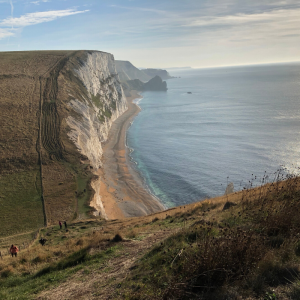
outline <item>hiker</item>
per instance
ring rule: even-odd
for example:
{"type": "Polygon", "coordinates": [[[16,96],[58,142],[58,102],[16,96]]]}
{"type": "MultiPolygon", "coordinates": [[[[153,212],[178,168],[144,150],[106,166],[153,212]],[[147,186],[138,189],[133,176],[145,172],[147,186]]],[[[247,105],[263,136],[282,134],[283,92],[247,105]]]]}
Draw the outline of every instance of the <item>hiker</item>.
{"type": "Polygon", "coordinates": [[[65,229],[67,229],[67,224],[65,220],[64,223],[65,229]]]}
{"type": "Polygon", "coordinates": [[[43,246],[44,246],[47,240],[46,239],[42,237],[39,241],[39,243],[43,246]]]}
{"type": "Polygon", "coordinates": [[[62,229],[62,224],[60,220],[59,223],[60,229],[62,229]]]}
{"type": "Polygon", "coordinates": [[[17,253],[19,250],[17,247],[12,244],[9,251],[10,251],[10,252],[13,258],[14,254],[16,258],[17,257],[17,253]]]}

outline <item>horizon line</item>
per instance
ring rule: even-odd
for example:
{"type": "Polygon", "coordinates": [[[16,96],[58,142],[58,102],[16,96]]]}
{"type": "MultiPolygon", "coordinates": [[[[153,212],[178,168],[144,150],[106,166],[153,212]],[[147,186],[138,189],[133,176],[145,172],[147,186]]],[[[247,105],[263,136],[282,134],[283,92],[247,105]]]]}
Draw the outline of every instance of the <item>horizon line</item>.
{"type": "Polygon", "coordinates": [[[164,69],[167,69],[175,68],[179,69],[183,68],[200,69],[207,69],[218,68],[235,67],[242,67],[251,66],[268,65],[281,64],[296,63],[300,63],[300,59],[299,61],[285,61],[277,62],[259,63],[242,64],[232,65],[222,65],[216,66],[198,67],[190,67],[192,66],[186,67],[188,66],[182,67],[168,67],[164,69]]]}

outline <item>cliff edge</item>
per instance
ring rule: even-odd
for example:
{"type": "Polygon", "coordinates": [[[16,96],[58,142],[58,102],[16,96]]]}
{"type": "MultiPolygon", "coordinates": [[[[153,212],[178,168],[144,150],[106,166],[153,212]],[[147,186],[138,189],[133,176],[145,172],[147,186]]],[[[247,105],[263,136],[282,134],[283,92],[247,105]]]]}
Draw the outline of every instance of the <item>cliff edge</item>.
{"type": "Polygon", "coordinates": [[[89,216],[91,209],[90,204],[99,212],[104,214],[99,196],[92,187],[93,183],[97,178],[93,172],[101,166],[102,145],[106,140],[111,123],[127,109],[126,100],[116,70],[114,58],[111,54],[97,51],[37,51],[33,52],[1,52],[0,57],[0,121],[2,129],[0,135],[0,203],[1,207],[0,226],[0,235],[5,236],[32,230],[63,220],[83,219],[89,216]]]}

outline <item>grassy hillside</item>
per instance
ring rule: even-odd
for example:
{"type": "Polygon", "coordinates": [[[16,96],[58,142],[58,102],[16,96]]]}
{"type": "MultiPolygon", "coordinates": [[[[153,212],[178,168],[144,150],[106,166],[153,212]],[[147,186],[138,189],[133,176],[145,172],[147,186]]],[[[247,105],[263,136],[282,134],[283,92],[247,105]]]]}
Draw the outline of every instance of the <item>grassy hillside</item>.
{"type": "Polygon", "coordinates": [[[67,135],[68,127],[64,120],[71,114],[67,104],[71,100],[69,93],[71,89],[74,97],[88,97],[86,89],[73,73],[74,69],[78,68],[82,59],[86,55],[84,51],[37,51],[35,52],[1,52],[0,57],[0,124],[1,128],[0,137],[0,205],[1,209],[0,222],[0,236],[7,236],[36,230],[44,225],[56,223],[61,219],[70,221],[77,217],[86,218],[89,212],[88,201],[93,193],[88,183],[92,177],[88,164],[79,163],[82,159],[75,146],[69,139],[67,135]]]}
{"type": "Polygon", "coordinates": [[[0,299],[299,299],[300,291],[300,221],[299,217],[300,201],[299,178],[291,178],[284,182],[280,182],[218,198],[173,209],[150,216],[123,220],[107,221],[99,219],[70,224],[67,231],[56,226],[46,228],[38,234],[48,240],[43,248],[36,240],[29,248],[20,252],[18,258],[4,257],[0,264],[0,299]],[[236,204],[224,210],[224,204],[229,201],[236,204]]]}

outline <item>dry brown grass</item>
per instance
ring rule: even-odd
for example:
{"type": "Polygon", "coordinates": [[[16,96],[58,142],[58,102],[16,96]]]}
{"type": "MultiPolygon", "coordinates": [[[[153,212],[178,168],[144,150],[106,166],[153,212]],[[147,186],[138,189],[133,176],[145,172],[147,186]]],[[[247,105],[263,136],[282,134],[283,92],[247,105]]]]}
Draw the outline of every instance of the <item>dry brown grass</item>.
{"type": "Polygon", "coordinates": [[[258,296],[261,297],[270,290],[276,288],[276,293],[284,295],[282,299],[288,299],[290,292],[286,285],[293,287],[298,280],[300,272],[298,255],[300,227],[300,221],[298,213],[300,209],[299,178],[291,177],[284,181],[280,181],[250,190],[245,190],[235,194],[168,211],[170,217],[166,216],[166,220],[179,219],[183,220],[184,225],[181,231],[155,247],[147,254],[128,280],[128,287],[132,284],[133,280],[137,280],[138,290],[130,289],[124,294],[130,299],[228,299],[231,290],[238,291],[235,297],[240,296],[244,299],[258,296]],[[236,202],[237,206],[223,212],[222,209],[227,200],[236,202]]]}
{"type": "MultiPolygon", "coordinates": [[[[300,209],[299,179],[292,178],[284,182],[280,182],[251,190],[246,190],[227,196],[179,207],[145,217],[109,221],[97,220],[89,220],[69,224],[69,231],[60,230],[56,227],[49,227],[40,233],[48,240],[44,247],[35,242],[28,250],[19,253],[18,258],[5,257],[0,263],[0,273],[5,270],[4,276],[34,274],[67,259],[78,251],[88,249],[89,255],[96,255],[119,243],[112,243],[113,238],[118,234],[124,239],[120,244],[125,248],[116,261],[121,265],[114,267],[114,274],[118,274],[119,281],[124,287],[123,293],[139,299],[161,299],[158,293],[168,299],[191,299],[191,295],[206,299],[202,295],[214,294],[215,299],[221,299],[225,295],[242,295],[242,299],[259,296],[263,297],[264,293],[270,289],[276,289],[276,293],[288,295],[290,286],[297,290],[297,284],[300,248],[299,237],[300,220],[297,213],[300,209]],[[123,273],[118,270],[131,254],[129,268],[133,265],[131,275],[127,275],[129,287],[122,280],[123,273]],[[152,250],[140,262],[135,262],[143,254],[136,247],[143,244],[143,250],[152,246],[152,250]],[[238,204],[224,212],[223,207],[228,200],[238,204]],[[139,286],[139,290],[131,289],[132,285],[139,286]],[[162,242],[162,236],[172,236],[162,242]],[[222,290],[223,296],[218,295],[222,290]]],[[[89,285],[89,293],[101,293],[99,291],[89,285]]],[[[108,287],[114,283],[103,280],[103,285],[108,287]]],[[[105,293],[112,293],[114,289],[105,289],[105,293]]],[[[76,276],[69,282],[76,282],[76,276]]],[[[87,274],[84,280],[90,280],[87,274]]],[[[113,299],[119,298],[113,294],[113,299]]],[[[105,272],[112,272],[108,268],[105,272]]]]}

